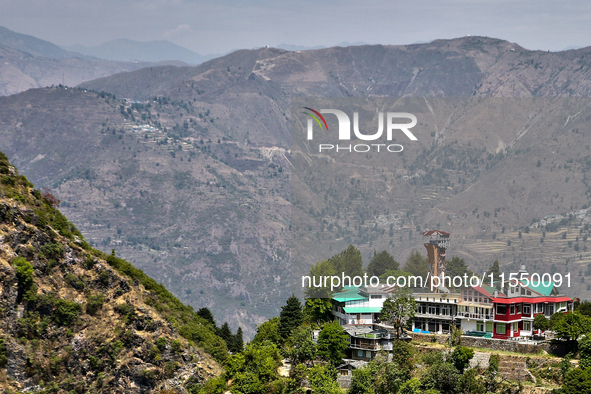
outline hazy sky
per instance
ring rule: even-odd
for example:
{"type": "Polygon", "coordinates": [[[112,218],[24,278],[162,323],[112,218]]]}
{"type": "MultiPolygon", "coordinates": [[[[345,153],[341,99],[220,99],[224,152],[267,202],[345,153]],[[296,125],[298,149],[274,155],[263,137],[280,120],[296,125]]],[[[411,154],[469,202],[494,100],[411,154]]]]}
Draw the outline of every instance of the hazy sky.
{"type": "Polygon", "coordinates": [[[202,54],[221,53],[240,48],[252,48],[283,43],[308,46],[332,46],[344,41],[389,44],[405,44],[442,38],[452,38],[469,35],[479,35],[505,39],[529,49],[556,50],[591,45],[591,1],[526,0],[489,0],[485,1],[453,0],[425,0],[403,1],[392,0],[358,1],[256,0],[252,1],[220,0],[215,1],[183,0],[0,0],[0,25],[21,33],[29,34],[62,45],[95,45],[118,38],[126,38],[143,41],[166,39],[202,54]]]}

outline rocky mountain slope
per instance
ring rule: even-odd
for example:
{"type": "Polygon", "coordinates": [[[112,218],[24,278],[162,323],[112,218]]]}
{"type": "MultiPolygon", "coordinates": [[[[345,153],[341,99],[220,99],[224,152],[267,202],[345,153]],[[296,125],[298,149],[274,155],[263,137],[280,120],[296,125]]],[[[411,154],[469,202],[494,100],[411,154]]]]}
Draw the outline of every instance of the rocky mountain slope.
{"type": "Polygon", "coordinates": [[[52,188],[64,202],[63,209],[92,244],[108,252],[114,248],[196,308],[209,306],[219,319],[250,327],[278,313],[279,301],[291,294],[291,272],[304,272],[311,262],[333,255],[351,242],[361,249],[365,260],[375,249],[387,249],[402,263],[413,249],[423,250],[420,230],[439,227],[452,233],[451,255],[464,257],[472,269],[482,271],[498,258],[506,271],[523,263],[536,272],[572,272],[578,281],[567,293],[586,297],[591,256],[585,245],[589,231],[586,213],[579,211],[590,206],[587,101],[503,101],[496,106],[492,101],[465,101],[456,107],[435,100],[440,97],[498,98],[519,97],[584,97],[590,95],[589,48],[555,53],[529,51],[506,41],[480,37],[466,37],[407,46],[361,46],[294,52],[271,48],[238,51],[195,67],[153,67],[87,82],[78,89],[38,89],[0,100],[0,135],[3,150],[35,183],[52,188]],[[291,154],[291,98],[306,96],[329,97],[426,97],[418,107],[426,117],[420,128],[419,145],[410,145],[403,155],[366,167],[345,158],[323,167],[328,157],[291,154]],[[302,221],[293,230],[315,242],[303,261],[289,263],[290,219],[294,211],[302,221]],[[294,169],[338,176],[334,183],[323,176],[289,178],[294,169]],[[537,226],[546,216],[560,216],[551,232],[537,226]],[[305,195],[293,202],[290,192],[294,185],[305,195]],[[135,100],[122,101],[100,91],[135,100]]]}
{"type": "Polygon", "coordinates": [[[182,392],[222,372],[214,359],[223,360],[226,354],[226,346],[223,340],[215,335],[213,327],[176,299],[162,286],[122,259],[92,249],[77,230],[55,207],[59,201],[49,193],[36,189],[10,165],[5,155],[0,152],[0,313],[2,317],[0,328],[0,387],[3,391],[101,393],[148,393],[168,389],[182,392]]]}

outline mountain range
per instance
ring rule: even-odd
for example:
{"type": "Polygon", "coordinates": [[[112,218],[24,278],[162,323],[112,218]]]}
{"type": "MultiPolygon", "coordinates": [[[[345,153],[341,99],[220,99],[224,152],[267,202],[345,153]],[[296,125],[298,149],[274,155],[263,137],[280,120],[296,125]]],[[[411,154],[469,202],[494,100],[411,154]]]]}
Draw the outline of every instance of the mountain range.
{"type": "Polygon", "coordinates": [[[176,60],[189,64],[196,65],[220,55],[201,55],[190,50],[165,40],[145,42],[126,39],[117,39],[95,46],[88,47],[80,45],[65,46],[66,50],[101,59],[124,62],[136,61],[147,62],[156,62],[176,60]]]}
{"type": "Polygon", "coordinates": [[[134,71],[145,67],[167,65],[185,66],[189,63],[199,64],[212,56],[205,57],[166,41],[150,42],[146,43],[128,40],[116,40],[94,48],[77,47],[80,51],[66,50],[50,42],[28,35],[15,32],[0,26],[0,95],[8,95],[21,92],[28,89],[62,84],[68,86],[73,86],[86,81],[118,73],[134,71]]]}
{"type": "Polygon", "coordinates": [[[586,246],[589,229],[585,209],[589,206],[591,191],[586,173],[590,168],[587,96],[591,93],[590,48],[557,52],[529,51],[514,43],[486,37],[467,37],[401,46],[364,45],[293,52],[275,48],[237,51],[194,67],[150,67],[84,82],[75,89],[55,88],[36,89],[0,99],[0,133],[3,151],[37,185],[49,187],[63,201],[62,208],[91,244],[109,253],[113,249],[168,287],[179,298],[197,308],[208,306],[218,318],[245,327],[247,336],[253,336],[255,325],[278,313],[280,304],[294,290],[292,277],[308,270],[311,263],[335,254],[351,243],[360,249],[365,260],[375,250],[386,249],[402,263],[413,249],[423,250],[421,230],[437,228],[453,233],[449,255],[463,257],[473,271],[482,272],[497,258],[505,271],[516,270],[523,263],[536,272],[572,272],[577,281],[565,293],[589,298],[590,254],[586,246]],[[351,159],[336,160],[291,146],[292,99],[304,97],[368,98],[391,97],[423,97],[422,111],[433,110],[421,127],[420,142],[392,161],[378,161],[373,169],[351,159]],[[300,252],[301,261],[289,260],[292,237],[301,237],[310,248],[300,252]],[[504,101],[496,108],[487,98],[544,98],[551,101],[504,101]],[[560,217],[551,232],[538,225],[547,216],[560,217]],[[436,100],[443,98],[472,98],[453,107],[436,100]],[[336,175],[337,180],[328,182],[324,175],[336,175]],[[560,98],[581,98],[572,103],[560,98]]]}

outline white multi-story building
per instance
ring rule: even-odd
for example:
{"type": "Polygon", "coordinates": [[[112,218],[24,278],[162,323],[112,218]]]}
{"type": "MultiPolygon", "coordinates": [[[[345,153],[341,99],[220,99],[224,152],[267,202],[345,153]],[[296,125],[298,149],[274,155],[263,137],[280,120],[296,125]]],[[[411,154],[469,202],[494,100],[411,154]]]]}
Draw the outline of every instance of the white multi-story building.
{"type": "MultiPolygon", "coordinates": [[[[345,287],[342,292],[334,294],[332,298],[332,312],[342,325],[364,325],[381,324],[381,312],[384,302],[396,287],[383,285],[385,287],[345,287]]],[[[457,305],[459,301],[459,294],[449,293],[412,293],[417,305],[417,310],[412,328],[414,330],[444,333],[449,331],[457,313],[457,305]]]]}

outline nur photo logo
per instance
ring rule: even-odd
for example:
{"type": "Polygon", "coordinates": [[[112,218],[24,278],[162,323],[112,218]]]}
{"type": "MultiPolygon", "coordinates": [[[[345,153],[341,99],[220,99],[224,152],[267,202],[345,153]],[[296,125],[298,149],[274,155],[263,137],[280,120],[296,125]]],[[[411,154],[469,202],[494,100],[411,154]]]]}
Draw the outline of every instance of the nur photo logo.
{"type": "Polygon", "coordinates": [[[394,132],[401,132],[411,141],[418,141],[418,138],[409,130],[417,125],[417,117],[413,114],[405,112],[378,112],[377,118],[378,122],[377,131],[372,134],[364,133],[360,132],[359,119],[359,112],[353,112],[353,127],[351,127],[351,121],[349,115],[344,111],[337,109],[320,109],[319,111],[309,107],[303,107],[304,111],[303,113],[309,117],[306,124],[306,139],[311,142],[314,138],[314,127],[316,123],[322,132],[329,132],[328,124],[323,114],[330,114],[336,116],[338,123],[338,141],[351,141],[353,136],[357,140],[377,142],[384,139],[384,133],[386,143],[378,143],[349,145],[325,143],[318,144],[318,152],[328,151],[365,153],[372,150],[378,152],[385,151],[395,153],[400,152],[404,149],[402,145],[388,143],[393,141],[394,132]]]}

